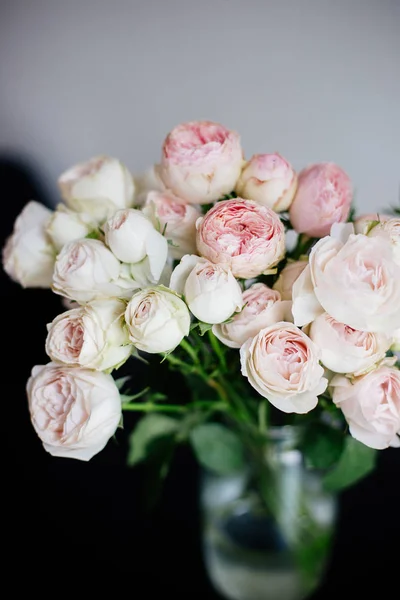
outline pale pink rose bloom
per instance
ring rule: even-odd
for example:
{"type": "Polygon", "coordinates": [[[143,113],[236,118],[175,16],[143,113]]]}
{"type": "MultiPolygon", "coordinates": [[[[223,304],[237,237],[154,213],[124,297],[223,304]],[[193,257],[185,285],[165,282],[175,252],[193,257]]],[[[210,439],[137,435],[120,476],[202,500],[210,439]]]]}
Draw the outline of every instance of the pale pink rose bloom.
{"type": "Polygon", "coordinates": [[[241,310],[243,304],[241,287],[233,275],[230,269],[221,265],[216,265],[205,259],[194,255],[186,255],[176,267],[171,275],[170,288],[183,296],[192,314],[202,322],[213,324],[221,323],[231,317],[234,312],[241,310]]]}
{"type": "Polygon", "coordinates": [[[391,446],[400,448],[400,370],[384,365],[379,368],[360,377],[351,379],[338,375],[331,382],[334,403],[341,409],[349,426],[350,433],[355,439],[372,448],[383,449],[391,446]]]}
{"type": "Polygon", "coordinates": [[[239,135],[217,123],[206,121],[194,121],[179,125],[171,131],[165,140],[163,146],[161,163],[158,170],[158,174],[166,188],[172,190],[174,194],[185,199],[188,203],[201,204],[210,203],[233,191],[240,175],[243,162],[243,152],[241,147],[239,135]]]}
{"type": "Polygon", "coordinates": [[[307,335],[294,325],[286,322],[281,322],[261,330],[255,337],[248,340],[243,344],[240,350],[242,373],[253,387],[274,406],[285,413],[293,413],[304,414],[315,408],[318,402],[318,396],[325,391],[328,381],[324,377],[324,369],[319,363],[320,353],[318,348],[307,335]]]}
{"type": "Polygon", "coordinates": [[[311,237],[322,237],[328,235],[332,224],[346,221],[349,215],[352,198],[352,186],[349,177],[340,167],[333,163],[318,163],[305,168],[299,173],[297,191],[289,212],[291,224],[298,233],[304,233],[311,237]]]}
{"type": "Polygon", "coordinates": [[[294,283],[303,271],[308,264],[308,262],[305,258],[305,260],[293,261],[288,261],[287,265],[283,268],[277,280],[273,285],[273,289],[279,292],[282,300],[292,300],[292,289],[294,283]]]}
{"type": "Polygon", "coordinates": [[[112,376],[98,371],[71,367],[49,362],[47,365],[35,366],[27,383],[27,390],[32,424],[46,451],[54,456],[70,458],[87,461],[102,450],[115,432],[121,419],[122,412],[120,395],[112,376]]]}
{"type": "Polygon", "coordinates": [[[117,159],[106,156],[99,156],[73,166],[61,175],[58,182],[62,197],[70,208],[78,212],[87,213],[101,223],[118,209],[126,208],[133,205],[135,188],[132,175],[124,165],[117,159]]]}
{"type": "Polygon", "coordinates": [[[148,193],[153,191],[160,192],[167,191],[158,173],[158,165],[153,165],[144,172],[134,176],[135,188],[135,207],[142,207],[145,203],[148,193]]]}
{"type": "Polygon", "coordinates": [[[395,218],[391,218],[381,222],[371,228],[367,236],[374,237],[381,237],[388,240],[392,247],[395,259],[398,264],[400,264],[400,217],[395,218]]]}
{"type": "Polygon", "coordinates": [[[290,163],[278,154],[259,154],[255,155],[246,163],[236,186],[236,191],[238,195],[244,198],[253,200],[261,204],[270,208],[276,212],[280,212],[288,210],[292,202],[297,188],[297,175],[290,163]]]}
{"type": "Polygon", "coordinates": [[[197,244],[198,252],[204,257],[214,263],[225,265],[231,269],[235,277],[247,279],[266,273],[276,265],[285,256],[285,234],[282,222],[274,211],[255,202],[238,198],[219,202],[208,211],[206,215],[197,221],[197,244]]]}
{"type": "Polygon", "coordinates": [[[213,326],[213,332],[218,339],[227,346],[233,348],[239,348],[246,340],[255,336],[261,329],[285,320],[291,319],[291,302],[287,301],[282,301],[280,293],[271,289],[266,285],[262,283],[255,283],[242,293],[242,297],[243,309],[238,313],[234,314],[231,321],[213,326]]]}
{"type": "Polygon", "coordinates": [[[308,335],[321,350],[321,362],[328,369],[337,373],[358,374],[371,369],[380,361],[385,358],[391,344],[391,338],[381,333],[375,333],[357,330],[337,321],[325,312],[311,324],[308,335]]]}
{"type": "Polygon", "coordinates": [[[293,290],[293,305],[292,310],[295,322],[299,327],[310,323],[320,314],[326,312],[338,321],[358,330],[390,334],[400,326],[400,266],[395,262],[392,249],[387,240],[379,237],[372,238],[361,234],[357,235],[350,234],[345,242],[344,229],[352,229],[352,225],[348,224],[341,229],[337,226],[332,228],[332,235],[319,240],[312,249],[309,258],[309,264],[294,283],[293,290]]]}
{"type": "Polygon", "coordinates": [[[132,297],[126,308],[125,315],[130,340],[138,349],[148,353],[163,353],[172,351],[179,345],[183,338],[189,334],[190,326],[190,313],[184,301],[171,290],[163,286],[155,286],[146,288],[136,292],[132,297]]]}
{"type": "Polygon", "coordinates": [[[53,274],[56,252],[46,232],[47,225],[52,215],[52,211],[36,201],[29,201],[15,221],[13,231],[6,241],[2,254],[2,262],[4,270],[10,278],[24,287],[29,288],[33,287],[50,288],[53,274]]]}
{"type": "Polygon", "coordinates": [[[72,309],[57,316],[47,327],[46,351],[49,357],[55,362],[60,362],[72,366],[78,366],[103,371],[109,371],[122,365],[132,353],[133,347],[129,342],[128,333],[124,319],[126,303],[115,298],[111,298],[92,302],[80,307],[72,309]]]}
{"type": "Polygon", "coordinates": [[[146,201],[142,211],[167,239],[170,243],[169,248],[169,254],[174,258],[179,259],[186,254],[196,254],[196,220],[203,215],[199,208],[193,205],[187,204],[183,199],[179,198],[169,191],[161,192],[152,191],[148,193],[146,201]]]}
{"type": "Polygon", "coordinates": [[[132,209],[123,209],[115,212],[113,216],[104,224],[105,241],[113,253],[120,261],[131,264],[130,269],[132,275],[142,286],[158,283],[167,260],[168,254],[168,241],[160,232],[156,230],[152,222],[140,210],[132,209]]]}
{"type": "Polygon", "coordinates": [[[385,222],[392,217],[389,215],[378,213],[369,213],[367,214],[363,214],[357,217],[354,222],[354,228],[356,234],[367,234],[371,227],[375,222],[385,222]]]}
{"type": "Polygon", "coordinates": [[[57,257],[54,270],[53,281],[53,291],[56,293],[76,301],[82,304],[99,298],[116,297],[129,298],[135,289],[139,287],[138,283],[124,274],[121,264],[111,251],[101,241],[93,239],[84,239],[66,244],[57,257]]]}

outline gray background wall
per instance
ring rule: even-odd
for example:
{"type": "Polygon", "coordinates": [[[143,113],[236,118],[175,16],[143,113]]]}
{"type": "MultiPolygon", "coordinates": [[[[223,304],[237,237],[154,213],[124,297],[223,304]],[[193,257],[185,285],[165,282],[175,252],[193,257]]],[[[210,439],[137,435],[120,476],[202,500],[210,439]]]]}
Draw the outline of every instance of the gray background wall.
{"type": "Polygon", "coordinates": [[[376,210],[399,201],[400,165],[400,0],[391,0],[35,0],[0,0],[0,151],[21,155],[34,163],[56,199],[56,177],[68,166],[102,152],[120,157],[136,173],[158,160],[163,137],[176,123],[191,119],[215,119],[240,132],[246,154],[279,150],[298,169],[312,161],[333,160],[345,168],[353,180],[359,210],[376,210]]]}

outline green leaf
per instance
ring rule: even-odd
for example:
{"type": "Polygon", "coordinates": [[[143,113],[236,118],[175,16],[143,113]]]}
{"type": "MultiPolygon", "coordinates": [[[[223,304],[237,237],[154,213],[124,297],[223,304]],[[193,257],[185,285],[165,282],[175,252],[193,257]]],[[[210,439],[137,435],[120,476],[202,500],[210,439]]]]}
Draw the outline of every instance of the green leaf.
{"type": "Polygon", "coordinates": [[[327,469],[336,463],[339,459],[343,450],[344,441],[345,439],[342,432],[327,425],[322,423],[318,423],[309,427],[306,431],[302,447],[306,462],[310,467],[318,469],[327,469]]]}
{"type": "Polygon", "coordinates": [[[155,442],[161,438],[170,437],[174,437],[179,427],[179,421],[171,417],[162,414],[154,413],[142,417],[131,434],[129,442],[130,447],[127,459],[127,465],[132,466],[144,460],[150,456],[155,442]]]}
{"type": "Polygon", "coordinates": [[[227,474],[238,470],[244,465],[244,458],[242,445],[237,435],[222,425],[217,423],[204,423],[193,428],[190,434],[190,441],[196,456],[201,465],[219,474],[227,474]]]}
{"type": "Polygon", "coordinates": [[[86,238],[87,239],[100,239],[101,235],[99,230],[94,230],[90,232],[85,236],[86,238]]]}
{"type": "Polygon", "coordinates": [[[130,375],[115,379],[115,383],[119,391],[121,391],[121,390],[125,384],[126,383],[131,379],[131,375],[130,375]]]}
{"type": "Polygon", "coordinates": [[[337,491],[354,484],[358,481],[363,478],[374,469],[377,453],[377,451],[359,442],[350,436],[347,436],[343,451],[337,464],[325,477],[323,481],[325,488],[330,491],[337,491]]]}
{"type": "Polygon", "coordinates": [[[202,336],[204,336],[206,332],[212,329],[213,325],[208,323],[201,322],[198,323],[200,334],[202,336]]]}

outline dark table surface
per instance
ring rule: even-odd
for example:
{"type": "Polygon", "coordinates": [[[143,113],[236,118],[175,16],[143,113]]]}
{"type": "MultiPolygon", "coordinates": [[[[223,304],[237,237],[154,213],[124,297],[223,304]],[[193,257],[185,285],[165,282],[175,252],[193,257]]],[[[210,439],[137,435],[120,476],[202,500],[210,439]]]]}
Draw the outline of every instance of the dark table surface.
{"type": "MultiPolygon", "coordinates": [[[[159,502],[151,512],[144,509],[143,495],[146,473],[144,468],[129,469],[125,464],[127,447],[124,436],[118,436],[118,444],[111,440],[104,451],[87,463],[66,459],[53,458],[44,451],[30,424],[25,393],[25,384],[33,365],[47,363],[44,347],[47,323],[62,310],[59,298],[50,292],[42,290],[24,290],[13,284],[1,271],[1,294],[3,343],[2,398],[1,438],[4,444],[2,459],[3,485],[2,536],[5,585],[11,586],[10,598],[26,591],[44,598],[72,594],[79,598],[98,593],[128,594],[133,598],[156,598],[165,595],[186,598],[218,598],[208,581],[202,559],[200,516],[198,506],[199,469],[190,451],[184,447],[178,450],[159,502]]],[[[341,495],[337,534],[331,562],[322,587],[313,598],[329,598],[352,594],[357,598],[397,597],[400,563],[400,450],[388,449],[380,453],[377,468],[373,474],[341,495]]],[[[34,179],[26,170],[9,163],[0,163],[0,185],[10,184],[15,202],[9,206],[1,223],[1,244],[11,230],[13,221],[25,202],[32,198],[47,201],[34,179]]]]}

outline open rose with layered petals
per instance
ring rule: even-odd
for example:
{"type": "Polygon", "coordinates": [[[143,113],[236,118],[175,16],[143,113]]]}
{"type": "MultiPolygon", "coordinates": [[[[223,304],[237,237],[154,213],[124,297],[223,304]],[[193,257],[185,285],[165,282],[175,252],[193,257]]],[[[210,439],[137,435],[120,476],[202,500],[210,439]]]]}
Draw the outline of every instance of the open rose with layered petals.
{"type": "Polygon", "coordinates": [[[234,315],[231,321],[213,326],[213,332],[217,338],[227,346],[233,348],[240,348],[246,340],[255,336],[261,329],[285,320],[291,319],[291,302],[281,300],[280,293],[271,289],[266,285],[262,283],[255,283],[242,293],[243,309],[238,313],[234,315]]]}
{"type": "Polygon", "coordinates": [[[308,335],[321,350],[321,361],[324,366],[337,373],[361,373],[370,369],[384,358],[391,344],[391,338],[381,333],[375,333],[357,330],[337,321],[327,313],[323,313],[311,324],[308,335]]]}
{"type": "Polygon", "coordinates": [[[73,309],[59,315],[48,325],[48,335],[46,341],[46,352],[53,361],[97,370],[106,371],[118,367],[127,360],[132,353],[133,347],[129,340],[124,318],[126,302],[113,298],[90,302],[84,306],[73,309]]]}
{"type": "Polygon", "coordinates": [[[185,255],[171,275],[170,288],[184,296],[191,313],[201,321],[212,324],[220,323],[228,319],[235,311],[239,311],[243,307],[242,292],[239,284],[232,274],[231,270],[221,265],[216,265],[202,258],[192,255],[185,255]]]}
{"type": "Polygon", "coordinates": [[[281,271],[277,280],[273,285],[273,289],[279,292],[282,300],[292,300],[292,289],[294,283],[306,267],[308,263],[307,259],[303,260],[293,261],[288,261],[285,267],[281,271]]]}
{"type": "Polygon", "coordinates": [[[331,381],[333,401],[342,411],[349,425],[350,434],[357,440],[370,447],[377,449],[382,449],[392,446],[400,448],[400,370],[384,365],[379,368],[360,377],[351,379],[338,375],[331,381]]]}
{"type": "Polygon", "coordinates": [[[255,337],[246,341],[240,350],[242,373],[261,396],[267,398],[271,404],[283,412],[303,414],[315,408],[318,402],[318,396],[324,392],[329,382],[323,377],[324,370],[319,363],[320,353],[318,348],[307,335],[294,325],[286,322],[281,322],[261,330],[255,337]]]}
{"type": "Polygon", "coordinates": [[[179,259],[186,254],[196,254],[196,220],[203,215],[198,207],[185,203],[183,199],[177,197],[171,192],[167,191],[165,192],[149,192],[143,210],[143,212],[171,243],[169,247],[169,254],[174,258],[179,259]]]}
{"type": "Polygon", "coordinates": [[[29,407],[33,427],[41,440],[46,451],[54,456],[70,458],[87,461],[102,450],[115,432],[121,419],[122,412],[120,394],[112,376],[98,371],[71,367],[54,363],[35,367],[27,384],[29,407]]]}
{"type": "Polygon", "coordinates": [[[8,238],[2,252],[2,260],[4,271],[15,281],[24,287],[29,287],[51,288],[56,252],[46,231],[47,225],[52,215],[51,211],[38,202],[30,201],[24,208],[15,221],[13,232],[8,238]]]}
{"type": "Polygon", "coordinates": [[[361,234],[357,235],[352,234],[346,239],[345,231],[352,226],[343,226],[332,229],[332,235],[319,240],[312,249],[309,258],[309,264],[293,285],[293,314],[296,325],[302,326],[311,322],[320,314],[325,311],[338,321],[356,329],[370,332],[391,333],[400,326],[400,266],[395,262],[390,242],[380,237],[367,237],[361,234]]]}
{"type": "Polygon", "coordinates": [[[194,121],[179,125],[170,132],[164,142],[162,153],[162,158],[158,173],[166,188],[171,190],[178,196],[190,203],[199,204],[206,204],[217,200],[234,189],[240,174],[243,162],[243,153],[240,143],[239,135],[217,123],[206,121],[194,121]]]}
{"type": "Polygon", "coordinates": [[[208,211],[206,215],[197,221],[197,244],[198,252],[205,258],[214,263],[225,265],[231,269],[235,277],[247,279],[267,272],[277,264],[283,257],[285,253],[285,237],[284,226],[275,212],[252,201],[237,198],[219,202],[208,211]]]}
{"type": "Polygon", "coordinates": [[[297,187],[297,175],[292,166],[282,157],[278,153],[272,154],[259,154],[255,155],[246,163],[236,186],[236,191],[238,195],[244,198],[253,200],[278,212],[286,211],[290,206],[294,197],[297,187]]]}
{"type": "Polygon", "coordinates": [[[134,184],[133,177],[125,166],[121,162],[114,158],[106,156],[97,156],[85,162],[75,165],[63,173],[58,181],[62,197],[70,208],[78,212],[88,213],[100,223],[113,214],[116,210],[132,206],[134,202],[134,184]]]}
{"type": "Polygon", "coordinates": [[[299,233],[304,233],[311,237],[322,237],[329,234],[332,224],[346,221],[350,211],[352,196],[352,187],[350,179],[340,167],[333,163],[319,163],[310,166],[300,172],[298,178],[298,185],[295,197],[290,207],[290,221],[295,230],[299,233]]]}
{"type": "Polygon", "coordinates": [[[393,218],[381,221],[370,229],[367,236],[374,237],[381,237],[389,241],[391,245],[396,262],[400,265],[400,218],[393,218]]]}

